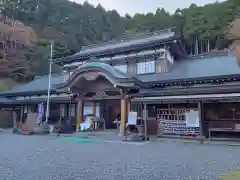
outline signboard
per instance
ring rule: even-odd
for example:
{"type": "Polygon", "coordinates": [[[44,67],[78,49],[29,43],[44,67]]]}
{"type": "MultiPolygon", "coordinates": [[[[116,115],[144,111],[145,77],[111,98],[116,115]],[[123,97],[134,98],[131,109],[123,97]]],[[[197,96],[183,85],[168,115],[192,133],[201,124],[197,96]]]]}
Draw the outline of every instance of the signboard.
{"type": "Polygon", "coordinates": [[[101,98],[109,96],[105,93],[107,92],[101,91],[97,92],[96,93],[93,97],[96,98],[101,98]]]}
{"type": "Polygon", "coordinates": [[[128,115],[128,125],[137,125],[137,112],[129,112],[128,115]]]}
{"type": "Polygon", "coordinates": [[[193,110],[191,110],[185,113],[186,117],[186,126],[189,127],[199,127],[199,111],[193,110]]]}

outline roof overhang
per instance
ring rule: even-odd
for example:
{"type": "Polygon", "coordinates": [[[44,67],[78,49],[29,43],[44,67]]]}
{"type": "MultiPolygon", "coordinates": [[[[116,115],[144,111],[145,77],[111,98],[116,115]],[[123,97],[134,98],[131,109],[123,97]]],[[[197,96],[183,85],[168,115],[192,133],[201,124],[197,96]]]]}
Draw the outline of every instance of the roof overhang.
{"type": "Polygon", "coordinates": [[[157,102],[159,103],[172,101],[177,101],[177,99],[180,103],[183,100],[189,100],[187,101],[196,100],[202,100],[200,101],[209,100],[216,100],[233,99],[239,99],[240,101],[240,93],[227,93],[225,94],[204,94],[192,95],[188,95],[170,96],[166,96],[148,97],[142,97],[134,98],[133,101],[138,102],[157,102]]]}
{"type": "MultiPolygon", "coordinates": [[[[9,98],[19,96],[25,96],[40,95],[38,96],[43,95],[45,95],[49,92],[46,90],[43,90],[39,91],[33,91],[17,92],[6,92],[0,93],[0,97],[5,97],[9,98]]],[[[56,90],[51,90],[50,93],[53,94],[58,93],[56,90]]]]}

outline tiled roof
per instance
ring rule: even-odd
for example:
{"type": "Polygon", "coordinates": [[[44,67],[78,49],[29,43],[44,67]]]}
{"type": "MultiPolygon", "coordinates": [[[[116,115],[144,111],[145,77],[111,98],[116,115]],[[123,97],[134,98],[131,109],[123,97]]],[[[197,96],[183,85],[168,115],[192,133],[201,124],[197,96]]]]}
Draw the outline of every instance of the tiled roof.
{"type": "Polygon", "coordinates": [[[104,44],[101,44],[101,46],[88,46],[84,48],[78,53],[75,55],[80,55],[91,54],[97,51],[102,52],[109,49],[115,49],[128,48],[128,47],[133,45],[135,46],[137,45],[148,44],[149,42],[160,41],[164,39],[167,39],[174,36],[175,33],[171,31],[166,31],[164,32],[157,33],[155,34],[153,33],[147,36],[141,37],[132,38],[124,40],[124,39],[119,42],[108,42],[104,44]]]}
{"type": "MultiPolygon", "coordinates": [[[[39,92],[43,92],[48,90],[48,75],[44,76],[37,77],[32,81],[24,85],[19,86],[10,90],[6,92],[1,93],[0,95],[5,96],[3,95],[14,94],[22,94],[29,93],[33,94],[39,92]]],[[[55,90],[57,85],[63,82],[64,79],[63,74],[56,74],[52,75],[51,81],[52,86],[51,90],[55,90]]]]}
{"type": "Polygon", "coordinates": [[[3,104],[11,104],[12,102],[12,101],[6,98],[2,97],[0,97],[0,103],[3,104]]]}
{"type": "MultiPolygon", "coordinates": [[[[170,71],[166,73],[150,74],[137,76],[136,78],[143,82],[159,82],[183,80],[194,79],[200,79],[200,80],[204,78],[221,76],[240,75],[240,69],[236,63],[235,57],[231,55],[221,55],[216,56],[208,56],[182,60],[176,61],[170,71]]],[[[4,93],[0,94],[1,96],[5,96],[11,94],[18,94],[31,93],[33,94],[37,92],[47,91],[48,87],[48,76],[37,77],[37,78],[31,82],[25,85],[20,86],[4,93]]],[[[64,82],[63,74],[52,75],[52,90],[56,90],[57,87],[64,82]]],[[[113,68],[109,69],[109,65],[105,67],[114,75],[118,77],[124,78],[128,78],[129,76],[113,68]]],[[[101,63],[92,62],[91,66],[101,66],[101,63]]]]}
{"type": "Polygon", "coordinates": [[[140,35],[130,38],[123,38],[120,40],[115,40],[104,43],[97,45],[92,45],[83,47],[81,51],[71,56],[61,59],[55,59],[54,62],[68,61],[69,60],[75,59],[78,57],[94,56],[115,51],[120,51],[133,48],[135,47],[144,46],[151,44],[154,44],[178,39],[181,36],[172,31],[172,29],[166,29],[158,32],[154,32],[146,34],[140,35]]]}
{"type": "Polygon", "coordinates": [[[229,55],[208,56],[204,57],[200,57],[195,58],[176,61],[169,72],[163,73],[144,75],[140,75],[139,74],[138,79],[144,82],[165,81],[185,80],[190,79],[200,79],[210,77],[222,76],[235,75],[240,75],[240,69],[237,64],[236,61],[235,57],[229,54],[229,55]]]}

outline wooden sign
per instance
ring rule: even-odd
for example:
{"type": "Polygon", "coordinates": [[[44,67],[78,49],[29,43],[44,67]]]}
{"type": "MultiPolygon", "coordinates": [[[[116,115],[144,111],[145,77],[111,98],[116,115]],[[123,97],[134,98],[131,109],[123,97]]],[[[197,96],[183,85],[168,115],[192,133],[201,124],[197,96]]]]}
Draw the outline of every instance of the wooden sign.
{"type": "Polygon", "coordinates": [[[100,92],[95,92],[97,93],[93,96],[94,98],[107,97],[108,96],[105,91],[98,91],[100,92]]]}

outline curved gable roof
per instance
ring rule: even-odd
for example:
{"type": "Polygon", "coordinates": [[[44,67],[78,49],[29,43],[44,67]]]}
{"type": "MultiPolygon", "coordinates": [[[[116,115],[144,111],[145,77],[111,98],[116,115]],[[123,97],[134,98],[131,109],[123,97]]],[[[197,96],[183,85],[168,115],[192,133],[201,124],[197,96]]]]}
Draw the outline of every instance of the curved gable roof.
{"type": "Polygon", "coordinates": [[[102,69],[107,72],[110,73],[117,78],[124,79],[128,79],[133,77],[129,75],[120,71],[117,69],[106,63],[100,62],[88,62],[90,63],[86,63],[77,68],[77,70],[82,70],[86,68],[87,69],[91,69],[98,68],[102,69]]]}
{"type": "Polygon", "coordinates": [[[134,86],[135,84],[139,86],[141,86],[141,81],[134,77],[122,72],[108,64],[103,62],[90,62],[82,65],[74,71],[67,81],[60,85],[59,88],[65,88],[69,86],[71,84],[83,74],[87,72],[100,72],[98,73],[104,76],[109,80],[111,79],[115,82],[113,83],[116,84],[119,86],[124,86],[124,83],[126,86],[126,83],[131,86],[134,86]]]}

